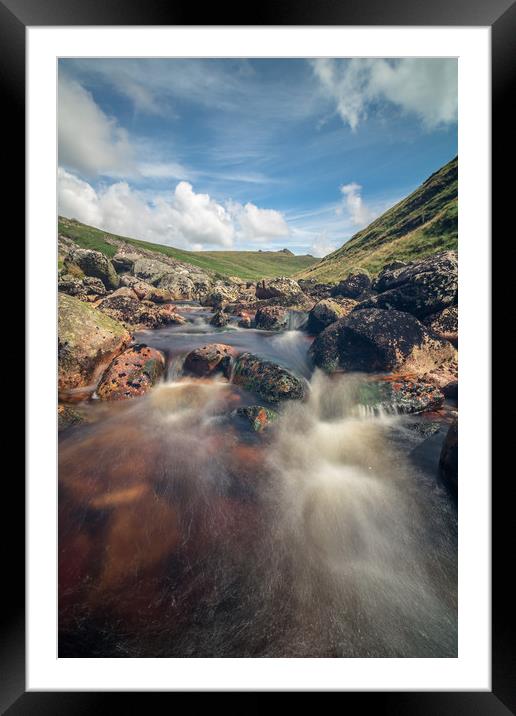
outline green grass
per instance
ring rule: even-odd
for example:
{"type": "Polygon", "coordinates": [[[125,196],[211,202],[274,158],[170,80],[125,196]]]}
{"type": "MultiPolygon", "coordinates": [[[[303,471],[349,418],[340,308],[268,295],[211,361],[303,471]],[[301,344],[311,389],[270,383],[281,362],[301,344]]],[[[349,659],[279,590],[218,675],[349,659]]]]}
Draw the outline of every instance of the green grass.
{"type": "Polygon", "coordinates": [[[301,271],[295,278],[311,278],[323,282],[336,282],[344,278],[353,270],[362,268],[375,275],[387,264],[395,260],[409,261],[448,249],[457,250],[457,157],[430,177],[416,190],[355,235],[339,249],[321,260],[318,264],[301,271]]]}
{"type": "Polygon", "coordinates": [[[159,259],[159,254],[163,254],[172,258],[198,267],[204,270],[224,276],[232,276],[249,280],[256,280],[278,276],[290,276],[316,263],[317,259],[310,256],[298,256],[277,252],[225,251],[192,252],[112,234],[70,219],[59,217],[59,234],[71,238],[81,247],[99,251],[112,258],[118,250],[117,246],[109,243],[106,239],[121,241],[158,254],[155,258],[159,259]]]}

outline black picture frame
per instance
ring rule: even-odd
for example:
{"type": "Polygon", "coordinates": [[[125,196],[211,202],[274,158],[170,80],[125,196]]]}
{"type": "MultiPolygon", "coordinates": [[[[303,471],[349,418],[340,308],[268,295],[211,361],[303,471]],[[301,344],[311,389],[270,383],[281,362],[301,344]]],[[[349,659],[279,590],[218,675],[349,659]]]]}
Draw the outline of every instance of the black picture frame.
{"type": "MultiPolygon", "coordinates": [[[[24,185],[25,119],[25,31],[28,26],[127,25],[279,25],[490,26],[492,41],[492,201],[493,235],[509,224],[508,215],[512,205],[513,182],[505,179],[505,169],[513,142],[514,122],[509,106],[514,97],[512,87],[516,30],[516,4],[511,0],[437,0],[425,3],[415,0],[363,0],[359,3],[348,0],[264,0],[247,11],[213,5],[202,8],[203,23],[198,23],[199,12],[192,4],[157,0],[0,0],[0,81],[2,89],[4,137],[4,167],[8,167],[11,187],[8,211],[20,217],[25,215],[24,185]]],[[[492,692],[340,692],[346,706],[351,706],[360,698],[360,707],[378,708],[383,713],[457,715],[516,713],[516,663],[513,637],[515,621],[512,592],[504,583],[511,573],[508,548],[513,536],[512,502],[508,493],[512,480],[506,468],[501,479],[492,481],[492,585],[492,692]]],[[[113,693],[25,692],[25,609],[24,535],[25,504],[23,479],[12,470],[4,480],[4,503],[13,519],[3,543],[7,545],[11,564],[3,570],[9,581],[4,583],[0,649],[0,709],[11,716],[31,714],[81,714],[98,713],[113,707],[113,693]]],[[[143,708],[141,696],[154,698],[144,703],[146,709],[157,707],[156,692],[130,693],[131,711],[143,708]]],[[[493,299],[501,291],[493,284],[493,299]]],[[[504,438],[499,436],[492,449],[499,445],[504,438]]],[[[166,693],[159,696],[170,700],[171,694],[166,693]]]]}

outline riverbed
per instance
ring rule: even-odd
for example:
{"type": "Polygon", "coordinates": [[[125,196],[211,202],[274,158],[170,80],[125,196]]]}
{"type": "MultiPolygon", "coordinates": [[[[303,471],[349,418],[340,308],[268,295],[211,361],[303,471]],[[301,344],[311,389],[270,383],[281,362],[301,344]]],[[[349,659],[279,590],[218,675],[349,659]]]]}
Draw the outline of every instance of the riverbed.
{"type": "Polygon", "coordinates": [[[437,481],[437,463],[453,404],[434,414],[406,416],[361,410],[355,401],[356,389],[365,376],[340,374],[330,377],[312,369],[307,353],[312,337],[302,330],[302,316],[293,317],[290,330],[276,333],[238,327],[235,318],[222,330],[209,325],[210,311],[191,302],[177,305],[187,324],[137,333],[135,339],[166,353],[166,378],[144,397],[112,403],[93,398],[78,407],[86,421],[61,433],[59,449],[59,655],[65,657],[449,657],[457,656],[457,507],[437,481]],[[278,422],[258,433],[231,417],[234,408],[265,403],[224,377],[194,378],[183,374],[184,357],[193,349],[216,341],[284,365],[306,382],[308,399],[282,405],[278,422]]]}

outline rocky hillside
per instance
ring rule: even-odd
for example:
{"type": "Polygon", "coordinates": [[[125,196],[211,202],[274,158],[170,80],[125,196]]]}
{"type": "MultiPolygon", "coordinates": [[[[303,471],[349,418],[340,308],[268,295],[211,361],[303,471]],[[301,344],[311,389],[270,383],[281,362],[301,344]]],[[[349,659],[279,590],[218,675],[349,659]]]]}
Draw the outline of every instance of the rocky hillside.
{"type": "Polygon", "coordinates": [[[339,249],[312,266],[299,272],[295,277],[322,282],[338,282],[354,270],[363,269],[374,275],[378,274],[386,265],[395,261],[410,262],[441,251],[457,249],[457,190],[458,162],[456,157],[432,175],[416,190],[355,235],[339,249]]]}
{"type": "Polygon", "coordinates": [[[113,257],[121,247],[128,246],[160,260],[165,256],[178,262],[192,266],[209,273],[219,274],[219,278],[231,276],[246,280],[256,280],[281,276],[289,276],[305,269],[318,261],[310,255],[302,256],[295,255],[287,249],[276,251],[211,251],[193,252],[116,235],[81,223],[75,220],[59,217],[59,234],[72,240],[81,248],[99,251],[109,258],[113,257]]]}

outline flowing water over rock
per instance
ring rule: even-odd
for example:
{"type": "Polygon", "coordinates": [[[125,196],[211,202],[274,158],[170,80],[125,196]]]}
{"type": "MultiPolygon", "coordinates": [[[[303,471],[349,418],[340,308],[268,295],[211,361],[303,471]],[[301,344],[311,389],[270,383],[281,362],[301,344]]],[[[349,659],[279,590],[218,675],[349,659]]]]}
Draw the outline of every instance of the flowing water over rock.
{"type": "Polygon", "coordinates": [[[223,330],[209,326],[210,311],[188,303],[179,308],[190,323],[138,334],[135,338],[165,352],[167,359],[166,379],[142,398],[106,404],[95,400],[80,407],[87,421],[61,434],[59,453],[60,656],[289,657],[443,657],[457,654],[457,557],[455,508],[436,482],[437,462],[445,428],[443,415],[423,418],[361,412],[355,398],[363,378],[357,375],[326,376],[310,368],[307,353],[311,338],[297,329],[275,333],[237,328],[235,319],[223,330]],[[230,419],[234,408],[257,404],[257,398],[220,376],[203,380],[182,375],[185,354],[208,343],[224,343],[280,364],[308,380],[308,400],[285,403],[273,428],[257,434],[230,419]]]}

